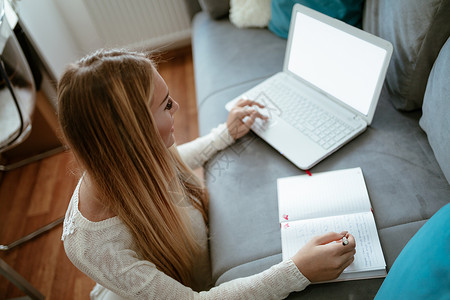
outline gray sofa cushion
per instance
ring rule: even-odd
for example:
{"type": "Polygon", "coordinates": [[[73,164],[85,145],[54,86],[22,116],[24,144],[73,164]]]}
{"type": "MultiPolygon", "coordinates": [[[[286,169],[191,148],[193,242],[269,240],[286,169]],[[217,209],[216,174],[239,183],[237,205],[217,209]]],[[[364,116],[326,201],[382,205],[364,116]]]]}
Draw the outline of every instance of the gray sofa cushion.
{"type": "Polygon", "coordinates": [[[423,115],[420,121],[420,124],[427,134],[429,141],[437,160],[449,183],[450,183],[450,39],[448,39],[441,51],[434,65],[428,81],[427,88],[425,94],[423,108],[423,115]]]}
{"type": "MultiPolygon", "coordinates": [[[[449,201],[450,188],[433,155],[424,133],[418,126],[419,113],[401,113],[394,109],[388,101],[385,91],[372,125],[366,132],[312,169],[311,173],[340,169],[360,166],[364,173],[375,216],[386,261],[389,269],[406,243],[414,234],[423,222],[449,201]]],[[[259,272],[265,266],[274,261],[265,259],[281,253],[281,239],[277,211],[276,178],[304,174],[275,150],[251,132],[235,144],[221,152],[205,166],[207,183],[210,193],[210,243],[213,279],[218,283],[259,272]]],[[[355,283],[345,283],[345,293],[341,292],[336,299],[345,299],[359,287],[364,290],[354,295],[369,294],[373,297],[382,281],[377,280],[373,282],[355,283]]],[[[307,292],[293,295],[306,299],[313,294],[315,299],[325,299],[332,291],[340,289],[333,285],[307,287],[307,292]]],[[[207,104],[219,106],[224,104],[232,95],[243,91],[247,87],[241,86],[217,94],[207,104]]]]}
{"type": "MultiPolygon", "coordinates": [[[[407,241],[414,233],[397,226],[427,219],[448,202],[450,187],[435,158],[425,135],[418,123],[420,112],[403,113],[396,110],[390,103],[390,95],[384,87],[371,127],[364,133],[313,168],[312,173],[360,166],[363,170],[375,213],[377,225],[380,230],[396,226],[396,234],[404,236],[407,241]]],[[[215,281],[229,270],[252,261],[279,254],[281,250],[280,233],[277,215],[276,178],[303,173],[257,136],[251,133],[235,144],[221,152],[205,166],[207,183],[211,195],[210,210],[211,256],[213,277],[215,281]]],[[[274,73],[281,70],[286,42],[266,30],[256,29],[237,29],[227,20],[213,21],[203,12],[194,17],[193,32],[193,46],[200,133],[205,134],[218,124],[225,121],[228,114],[224,107],[227,102],[274,73]]],[[[382,238],[382,244],[389,267],[401,249],[400,244],[382,238]]]]}
{"type": "MultiPolygon", "coordinates": [[[[404,113],[395,109],[390,102],[391,96],[385,85],[382,92],[372,125],[364,133],[313,168],[311,173],[355,167],[362,167],[373,207],[382,246],[388,267],[390,267],[406,243],[426,220],[449,201],[450,187],[438,164],[424,132],[419,126],[420,111],[404,113]]],[[[280,229],[277,214],[276,178],[280,177],[305,174],[252,132],[234,144],[216,155],[205,167],[206,181],[210,194],[210,249],[213,277],[217,284],[236,278],[257,273],[269,267],[281,259],[280,229]]],[[[238,29],[225,19],[214,21],[203,12],[195,16],[193,27],[193,48],[200,133],[204,135],[219,123],[225,121],[228,114],[224,107],[227,102],[282,69],[286,41],[265,30],[257,29],[238,29]]],[[[383,279],[377,279],[331,284],[312,285],[301,293],[294,293],[288,298],[315,299],[329,299],[331,294],[336,299],[370,299],[374,297],[383,279]]]]}
{"type": "Polygon", "coordinates": [[[399,0],[395,1],[387,0],[367,0],[363,20],[363,29],[387,40],[393,44],[394,50],[391,62],[386,77],[386,85],[391,96],[391,100],[397,109],[406,110],[420,109],[421,107],[429,73],[440,50],[450,34],[450,0],[399,0]]]}
{"type": "MultiPolygon", "coordinates": [[[[416,112],[407,114],[396,111],[389,102],[384,91],[378,106],[373,123],[364,133],[313,168],[312,173],[360,166],[363,170],[374,211],[378,229],[386,228],[427,219],[449,201],[450,188],[435,159],[424,133],[417,124],[421,113],[416,112]]],[[[216,279],[229,269],[257,258],[276,254],[281,248],[277,209],[276,178],[303,173],[271,147],[251,132],[236,144],[224,150],[207,164],[207,184],[211,195],[210,207],[211,253],[213,277],[216,279]]],[[[382,243],[385,253],[389,253],[388,262],[393,262],[400,249],[391,242],[382,243]]],[[[213,103],[217,106],[224,105],[231,95],[225,91],[216,95],[213,103]]],[[[238,88],[230,90],[234,93],[238,93],[238,88]]]]}

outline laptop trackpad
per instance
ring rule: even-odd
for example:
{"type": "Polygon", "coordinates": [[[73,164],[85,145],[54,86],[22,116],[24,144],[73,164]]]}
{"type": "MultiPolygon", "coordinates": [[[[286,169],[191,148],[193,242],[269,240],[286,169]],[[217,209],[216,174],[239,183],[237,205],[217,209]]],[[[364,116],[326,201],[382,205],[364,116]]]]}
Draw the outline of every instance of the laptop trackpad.
{"type": "Polygon", "coordinates": [[[326,156],[327,152],[322,148],[312,141],[306,136],[280,118],[271,118],[271,121],[261,126],[262,122],[258,122],[257,126],[252,127],[253,131],[293,163],[302,169],[308,169],[311,167],[322,158],[326,156]]]}

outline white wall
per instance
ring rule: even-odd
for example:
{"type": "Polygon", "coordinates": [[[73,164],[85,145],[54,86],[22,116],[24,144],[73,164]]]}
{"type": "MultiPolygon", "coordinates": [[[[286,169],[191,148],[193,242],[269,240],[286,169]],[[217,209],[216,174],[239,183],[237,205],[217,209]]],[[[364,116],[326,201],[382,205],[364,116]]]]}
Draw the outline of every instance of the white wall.
{"type": "Polygon", "coordinates": [[[72,62],[97,49],[104,47],[117,47],[156,48],[169,45],[176,47],[190,43],[190,27],[188,14],[183,0],[131,0],[102,0],[13,0],[22,26],[30,38],[52,77],[57,80],[62,73],[66,64],[72,62]],[[89,1],[99,1],[94,3],[89,1]]]}
{"type": "Polygon", "coordinates": [[[76,60],[83,56],[80,46],[74,36],[53,0],[21,0],[16,3],[16,11],[19,17],[20,23],[30,39],[39,55],[40,55],[50,74],[49,75],[55,79],[58,79],[62,73],[66,64],[76,60]]]}
{"type": "Polygon", "coordinates": [[[53,0],[72,33],[74,38],[82,53],[87,54],[99,48],[103,47],[103,43],[91,18],[83,1],[77,0],[53,0]]]}

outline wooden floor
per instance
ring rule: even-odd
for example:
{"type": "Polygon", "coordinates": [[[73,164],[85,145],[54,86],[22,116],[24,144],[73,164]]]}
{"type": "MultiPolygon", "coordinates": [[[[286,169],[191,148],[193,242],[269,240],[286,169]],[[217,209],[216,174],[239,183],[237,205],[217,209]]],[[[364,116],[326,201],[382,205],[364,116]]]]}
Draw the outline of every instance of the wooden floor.
{"type": "MultiPolygon", "coordinates": [[[[67,206],[77,181],[76,176],[70,171],[77,167],[70,151],[68,151],[2,174],[0,185],[0,244],[7,244],[64,215],[67,206]]],[[[48,299],[89,299],[89,293],[95,283],[75,268],[66,257],[61,240],[62,228],[60,224],[57,228],[17,248],[7,251],[0,252],[0,257],[39,290],[48,299]]],[[[198,129],[192,59],[190,47],[164,54],[164,59],[159,65],[159,70],[169,87],[172,97],[180,104],[180,108],[175,117],[175,138],[178,145],[198,137],[198,129]]],[[[0,299],[7,299],[25,295],[0,275],[0,299]]],[[[49,124],[55,124],[55,113],[46,111],[42,113],[49,119],[49,124]]]]}

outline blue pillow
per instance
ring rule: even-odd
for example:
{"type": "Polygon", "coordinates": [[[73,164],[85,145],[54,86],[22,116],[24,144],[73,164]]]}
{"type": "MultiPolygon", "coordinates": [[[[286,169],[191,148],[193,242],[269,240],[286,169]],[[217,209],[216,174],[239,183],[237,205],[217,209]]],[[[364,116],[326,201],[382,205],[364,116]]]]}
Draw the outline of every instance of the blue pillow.
{"type": "Polygon", "coordinates": [[[361,28],[362,22],[362,15],[364,0],[332,0],[334,1],[326,0],[272,0],[271,5],[271,19],[269,23],[268,28],[277,35],[286,39],[288,35],[292,10],[295,3],[299,3],[305,6],[318,11],[332,17],[343,21],[351,25],[361,28]]]}
{"type": "Polygon", "coordinates": [[[415,234],[402,251],[394,263],[376,296],[375,300],[392,299],[449,299],[450,295],[450,203],[442,208],[415,234]]]}

